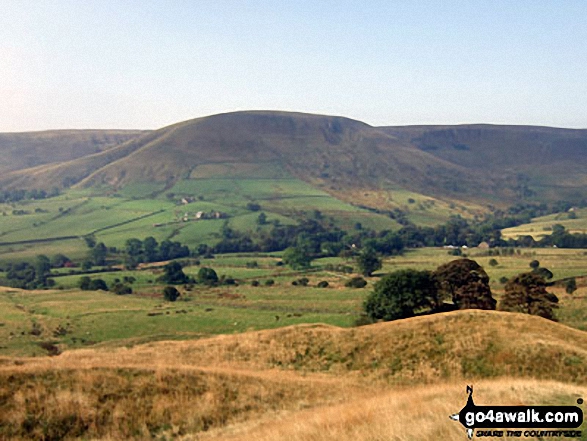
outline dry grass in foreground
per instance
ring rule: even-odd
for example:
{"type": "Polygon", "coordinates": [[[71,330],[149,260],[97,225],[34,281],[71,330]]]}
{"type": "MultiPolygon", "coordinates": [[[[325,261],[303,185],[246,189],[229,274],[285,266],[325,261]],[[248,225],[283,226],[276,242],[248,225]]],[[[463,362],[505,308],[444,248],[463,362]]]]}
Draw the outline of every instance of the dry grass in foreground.
{"type": "MultiPolygon", "coordinates": [[[[263,441],[413,441],[466,440],[465,430],[459,423],[449,420],[448,415],[459,411],[466,402],[465,383],[417,387],[399,391],[388,391],[371,398],[352,400],[346,404],[311,410],[306,410],[260,423],[253,422],[195,437],[187,436],[184,440],[246,441],[250,440],[263,441]]],[[[513,379],[499,379],[479,382],[475,384],[476,401],[480,404],[526,405],[545,404],[575,405],[576,399],[587,395],[587,387],[570,385],[557,382],[513,379]]],[[[555,437],[548,440],[564,439],[555,437]]],[[[520,439],[506,437],[502,439],[520,439]]]]}
{"type": "Polygon", "coordinates": [[[585,394],[585,388],[574,387],[587,377],[587,334],[543,319],[510,313],[475,311],[456,312],[350,329],[318,325],[306,325],[191,341],[153,343],[132,348],[73,350],[51,358],[0,358],[0,439],[147,439],[231,437],[266,440],[402,440],[454,439],[462,428],[455,423],[448,424],[448,414],[458,411],[465,404],[464,385],[486,379],[475,392],[480,404],[552,403],[585,394]]]}

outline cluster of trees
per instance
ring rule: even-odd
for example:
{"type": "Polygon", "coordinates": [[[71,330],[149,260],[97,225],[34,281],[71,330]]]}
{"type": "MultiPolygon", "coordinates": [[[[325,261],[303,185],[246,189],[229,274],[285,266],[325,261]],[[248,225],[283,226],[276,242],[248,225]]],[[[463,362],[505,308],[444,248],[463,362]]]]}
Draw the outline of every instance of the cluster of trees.
{"type": "Polygon", "coordinates": [[[162,261],[188,257],[192,254],[187,246],[175,241],[165,240],[160,243],[153,237],[147,237],[144,241],[136,238],[131,238],[126,241],[124,249],[121,251],[114,247],[108,247],[102,242],[97,243],[95,237],[91,236],[87,236],[84,238],[89,249],[87,258],[83,261],[82,268],[87,270],[94,266],[103,266],[108,265],[108,256],[115,256],[122,260],[126,267],[130,269],[134,269],[141,263],[162,261]]]}
{"type": "Polygon", "coordinates": [[[165,240],[160,243],[153,237],[148,237],[143,241],[136,238],[128,239],[125,244],[124,255],[124,263],[127,268],[135,268],[139,263],[171,260],[190,256],[190,251],[188,247],[178,242],[165,240]]]}
{"type": "Polygon", "coordinates": [[[60,194],[60,190],[56,187],[48,191],[35,189],[31,190],[18,189],[8,190],[4,190],[0,191],[0,203],[9,203],[18,202],[24,200],[37,200],[49,198],[54,197],[60,194]]]}
{"type": "Polygon", "coordinates": [[[235,285],[236,283],[235,279],[223,275],[219,277],[214,269],[207,267],[200,268],[196,276],[197,277],[190,277],[184,273],[182,265],[178,261],[173,261],[163,267],[163,275],[158,278],[158,281],[169,285],[192,284],[199,284],[207,286],[230,285],[235,285]]]}
{"type": "Polygon", "coordinates": [[[44,255],[38,255],[32,263],[26,262],[12,263],[8,263],[4,269],[6,274],[5,279],[2,284],[7,286],[24,289],[36,289],[54,286],[55,283],[53,279],[49,278],[51,270],[51,263],[49,258],[44,255]]]}
{"type": "MultiPolygon", "coordinates": [[[[409,269],[394,272],[383,277],[376,283],[373,291],[364,303],[365,312],[371,320],[392,320],[457,309],[476,309],[495,310],[497,303],[490,290],[488,275],[478,263],[470,259],[458,259],[442,265],[434,271],[420,271],[409,269]]],[[[557,306],[558,297],[546,291],[547,283],[540,272],[534,271],[516,276],[506,283],[504,297],[500,306],[502,310],[528,313],[554,320],[554,310],[557,306]]]]}
{"type": "Polygon", "coordinates": [[[115,279],[113,285],[109,288],[106,282],[102,279],[92,279],[89,277],[85,276],[80,278],[78,285],[82,290],[97,291],[97,290],[110,291],[116,294],[120,295],[131,294],[133,291],[131,285],[137,280],[133,277],[125,276],[122,281],[119,278],[115,279]]]}

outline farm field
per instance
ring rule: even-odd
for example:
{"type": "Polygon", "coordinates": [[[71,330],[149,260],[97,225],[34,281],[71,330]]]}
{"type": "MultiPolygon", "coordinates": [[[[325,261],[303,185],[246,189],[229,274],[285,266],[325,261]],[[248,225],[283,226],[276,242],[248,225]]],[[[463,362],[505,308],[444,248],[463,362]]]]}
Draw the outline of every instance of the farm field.
{"type": "MultiPolygon", "coordinates": [[[[236,279],[238,286],[204,287],[200,285],[180,286],[181,297],[174,303],[163,301],[161,284],[157,280],[162,273],[161,266],[152,266],[142,270],[109,272],[88,275],[93,279],[101,278],[110,286],[126,277],[134,277],[133,294],[123,295],[100,291],[81,291],[77,288],[82,275],[67,275],[67,270],[58,271],[64,275],[54,278],[59,289],[29,292],[8,288],[1,288],[0,337],[5,342],[0,349],[0,354],[25,355],[29,356],[46,354],[41,344],[49,342],[62,350],[82,347],[131,345],[152,340],[190,339],[219,334],[231,334],[254,330],[269,329],[304,323],[319,323],[351,328],[360,316],[364,300],[377,280],[385,273],[408,268],[433,270],[441,264],[454,259],[445,249],[427,248],[407,252],[403,255],[386,259],[382,269],[369,278],[367,287],[362,289],[347,288],[344,283],[354,275],[327,271],[323,267],[329,264],[353,265],[352,261],[336,258],[314,260],[311,272],[296,272],[279,264],[280,254],[220,255],[212,259],[202,259],[199,265],[186,266],[184,270],[187,275],[195,276],[201,267],[212,267],[219,275],[236,279]],[[309,278],[308,286],[293,286],[292,282],[302,277],[309,278]],[[328,281],[328,288],[317,288],[319,281],[328,281]]],[[[491,279],[491,286],[495,298],[501,298],[504,284],[499,279],[530,270],[529,262],[535,259],[553,272],[555,281],[571,277],[578,277],[578,290],[570,296],[561,287],[555,286],[548,289],[560,298],[560,307],[557,314],[561,323],[580,329],[587,329],[587,254],[582,250],[538,249],[508,256],[486,257],[486,250],[471,249],[469,255],[484,267],[491,279]],[[490,258],[498,261],[496,267],[489,264],[490,258]]]]}
{"type": "Polygon", "coordinates": [[[78,259],[87,251],[82,237],[90,235],[110,247],[123,247],[127,239],[134,237],[141,239],[151,236],[160,241],[170,239],[181,242],[192,248],[201,243],[213,245],[220,240],[220,230],[226,221],[229,227],[241,232],[254,231],[261,226],[256,222],[261,211],[267,216],[267,225],[276,222],[282,225],[296,224],[302,219],[319,210],[322,216],[332,219],[335,224],[344,228],[354,228],[357,224],[377,231],[399,229],[399,224],[388,216],[375,213],[343,202],[304,182],[293,178],[257,179],[200,178],[180,181],[171,188],[149,183],[135,183],[116,191],[106,187],[89,190],[72,189],[57,197],[43,200],[31,200],[0,205],[0,261],[15,261],[32,257],[39,254],[55,254],[59,248],[67,249],[68,256],[78,259]],[[213,214],[209,218],[196,220],[198,212],[213,214]],[[246,206],[251,203],[259,204],[254,212],[246,206]],[[222,214],[220,219],[214,218],[216,213],[222,214]]]}
{"type": "Polygon", "coordinates": [[[516,238],[519,236],[528,235],[532,236],[536,240],[551,234],[553,225],[559,224],[564,226],[566,230],[572,233],[587,233],[587,208],[581,209],[577,209],[572,212],[557,213],[532,219],[531,223],[525,224],[502,230],[502,234],[505,239],[512,238],[516,238]]]}

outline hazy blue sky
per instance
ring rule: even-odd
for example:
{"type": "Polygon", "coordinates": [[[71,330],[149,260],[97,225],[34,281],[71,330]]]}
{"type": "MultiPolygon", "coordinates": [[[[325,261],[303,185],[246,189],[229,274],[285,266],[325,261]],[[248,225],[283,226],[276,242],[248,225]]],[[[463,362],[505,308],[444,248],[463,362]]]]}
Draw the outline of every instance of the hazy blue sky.
{"type": "Polygon", "coordinates": [[[0,0],[0,131],[19,131],[55,128],[153,128],[209,114],[248,109],[274,109],[343,115],[377,125],[470,123],[475,122],[544,125],[587,128],[587,0],[431,1],[327,1],[243,0],[239,1],[55,0],[0,0]]]}

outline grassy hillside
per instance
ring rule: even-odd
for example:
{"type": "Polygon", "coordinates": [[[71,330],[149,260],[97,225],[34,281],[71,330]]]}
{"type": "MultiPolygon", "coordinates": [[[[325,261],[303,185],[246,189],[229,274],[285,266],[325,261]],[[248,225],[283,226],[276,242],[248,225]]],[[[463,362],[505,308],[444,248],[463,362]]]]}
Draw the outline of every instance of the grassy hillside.
{"type": "Polygon", "coordinates": [[[450,128],[445,129],[454,135],[439,135],[431,129],[423,135],[415,129],[395,128],[376,128],[347,118],[280,112],[239,112],[206,117],[184,122],[155,131],[115,148],[54,166],[12,173],[3,178],[4,184],[13,187],[32,187],[66,180],[79,182],[79,186],[102,186],[119,188],[139,182],[157,182],[168,186],[182,179],[214,178],[230,173],[232,177],[277,178],[294,176],[342,199],[381,208],[393,208],[399,205],[393,201],[393,191],[404,190],[453,203],[501,204],[525,198],[533,192],[538,199],[552,199],[556,196],[573,196],[567,192],[571,185],[578,191],[587,184],[582,171],[585,133],[578,131],[532,128],[485,127],[481,129],[450,128]],[[557,183],[562,192],[554,194],[552,184],[564,168],[570,182],[557,183]],[[530,171],[536,171],[544,179],[540,182],[531,181],[530,171]],[[558,157],[550,150],[541,147],[545,142],[562,153],[558,157]],[[515,160],[505,160],[508,150],[517,151],[515,160]],[[540,191],[539,185],[548,187],[547,191],[540,191]],[[504,136],[513,130],[516,135],[504,136]]]}
{"type": "Polygon", "coordinates": [[[422,126],[388,127],[381,130],[412,144],[415,148],[470,170],[476,170],[481,176],[489,176],[497,184],[501,179],[510,196],[532,200],[556,200],[555,195],[560,199],[580,200],[584,198],[587,181],[587,176],[584,172],[587,161],[587,130],[578,130],[525,126],[464,125],[460,126],[422,126]]]}
{"type": "Polygon", "coordinates": [[[528,235],[532,236],[537,240],[552,233],[552,227],[558,224],[563,225],[565,229],[572,233],[587,233],[587,209],[575,209],[570,212],[557,213],[532,219],[530,223],[520,225],[516,227],[508,228],[501,231],[504,238],[516,238],[520,236],[528,235]]]}
{"type": "MultiPolygon", "coordinates": [[[[0,165],[0,172],[5,173],[9,171],[31,168],[40,165],[68,161],[78,158],[110,149],[140,135],[145,132],[136,130],[58,130],[51,131],[16,133],[6,133],[0,134],[0,154],[2,158],[0,165]]],[[[60,186],[60,182],[53,185],[60,186]]]]}
{"type": "Polygon", "coordinates": [[[478,402],[501,404],[572,404],[587,391],[580,383],[587,371],[587,338],[585,333],[538,318],[498,312],[464,311],[345,330],[322,325],[305,325],[185,342],[160,342],[132,348],[77,350],[51,358],[0,358],[0,393],[7,398],[0,403],[0,435],[14,439],[72,438],[113,439],[159,439],[172,436],[186,439],[290,439],[303,440],[350,439],[369,440],[381,436],[402,440],[430,440],[464,435],[462,427],[447,418],[465,404],[464,385],[474,383],[478,402]]]}

